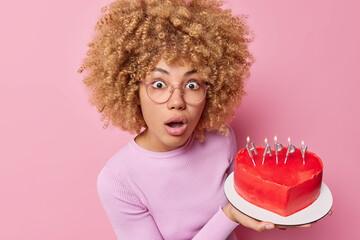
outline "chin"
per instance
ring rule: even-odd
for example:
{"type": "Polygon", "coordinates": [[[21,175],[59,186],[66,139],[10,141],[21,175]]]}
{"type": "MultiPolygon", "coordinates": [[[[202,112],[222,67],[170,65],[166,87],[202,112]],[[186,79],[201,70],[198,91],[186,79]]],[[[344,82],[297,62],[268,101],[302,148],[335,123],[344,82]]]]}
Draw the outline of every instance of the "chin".
{"type": "Polygon", "coordinates": [[[179,148],[183,146],[187,141],[190,136],[191,135],[183,135],[181,136],[171,136],[164,141],[164,144],[170,147],[175,148],[179,148]]]}

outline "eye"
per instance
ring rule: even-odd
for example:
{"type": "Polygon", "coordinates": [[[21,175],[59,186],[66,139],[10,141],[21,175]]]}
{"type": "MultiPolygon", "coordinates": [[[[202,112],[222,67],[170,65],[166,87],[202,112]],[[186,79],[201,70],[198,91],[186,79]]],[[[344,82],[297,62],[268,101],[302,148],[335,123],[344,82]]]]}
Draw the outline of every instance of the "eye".
{"type": "Polygon", "coordinates": [[[165,88],[166,86],[166,85],[163,81],[159,80],[157,80],[155,81],[150,85],[154,88],[157,89],[165,88]]]}
{"type": "Polygon", "coordinates": [[[186,89],[187,88],[191,90],[196,90],[200,88],[200,84],[194,81],[190,81],[192,82],[188,82],[186,85],[186,89]]]}

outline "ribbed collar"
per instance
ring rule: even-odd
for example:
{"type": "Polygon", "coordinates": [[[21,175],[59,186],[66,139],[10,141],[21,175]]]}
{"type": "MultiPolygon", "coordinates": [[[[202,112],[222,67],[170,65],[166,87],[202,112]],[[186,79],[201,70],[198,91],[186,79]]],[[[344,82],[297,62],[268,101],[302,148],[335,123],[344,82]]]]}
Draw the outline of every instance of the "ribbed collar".
{"type": "Polygon", "coordinates": [[[154,152],[143,148],[136,143],[135,138],[132,139],[129,143],[130,146],[141,154],[149,157],[156,158],[167,158],[182,154],[186,152],[192,144],[194,140],[194,134],[191,134],[184,146],[181,147],[167,152],[154,152]]]}

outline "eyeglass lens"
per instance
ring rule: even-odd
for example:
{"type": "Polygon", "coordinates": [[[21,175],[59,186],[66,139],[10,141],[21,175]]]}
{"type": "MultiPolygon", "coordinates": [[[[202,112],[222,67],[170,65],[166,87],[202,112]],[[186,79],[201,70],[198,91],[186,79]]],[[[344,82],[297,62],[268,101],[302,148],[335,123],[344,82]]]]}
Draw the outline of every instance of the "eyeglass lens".
{"type": "MultiPolygon", "coordinates": [[[[205,84],[194,81],[190,81],[180,86],[184,101],[190,104],[196,104],[202,101],[206,94],[206,88],[205,84]]],[[[152,81],[147,87],[147,92],[150,98],[154,101],[159,103],[163,103],[169,100],[173,91],[176,89],[169,83],[164,81],[152,81]]]]}

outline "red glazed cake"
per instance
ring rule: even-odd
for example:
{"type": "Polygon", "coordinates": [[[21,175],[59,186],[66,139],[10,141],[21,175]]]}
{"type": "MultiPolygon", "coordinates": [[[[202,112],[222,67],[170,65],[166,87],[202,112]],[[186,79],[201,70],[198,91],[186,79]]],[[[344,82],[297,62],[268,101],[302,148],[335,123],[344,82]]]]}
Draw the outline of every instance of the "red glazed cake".
{"type": "Polygon", "coordinates": [[[285,165],[284,163],[287,150],[285,146],[278,154],[278,163],[277,165],[275,151],[271,151],[272,155],[267,154],[262,165],[264,149],[263,147],[256,147],[258,154],[252,153],[256,167],[253,163],[246,148],[240,150],[236,156],[234,174],[234,186],[237,193],[247,201],[259,207],[283,216],[288,216],[305,208],[311,204],[319,197],[322,178],[323,165],[321,159],[313,153],[306,151],[305,156],[305,163],[304,165],[301,150],[296,148],[295,152],[289,154],[285,165]]]}

